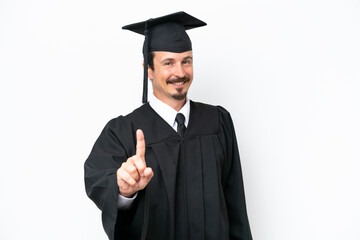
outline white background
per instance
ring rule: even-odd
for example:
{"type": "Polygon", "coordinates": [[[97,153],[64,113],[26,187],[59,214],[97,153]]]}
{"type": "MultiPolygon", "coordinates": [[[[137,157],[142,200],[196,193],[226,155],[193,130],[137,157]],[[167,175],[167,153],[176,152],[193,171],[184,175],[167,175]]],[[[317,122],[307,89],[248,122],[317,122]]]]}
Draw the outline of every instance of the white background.
{"type": "Polygon", "coordinates": [[[165,1],[155,0],[142,3],[138,1],[32,0],[0,0],[0,111],[1,115],[0,136],[1,140],[0,209],[0,239],[56,239],[107,239],[101,225],[100,212],[85,194],[83,179],[83,164],[105,123],[113,117],[126,114],[141,105],[142,67],[142,36],[120,29],[124,25],[182,10],[207,22],[208,26],[188,31],[193,43],[195,76],[190,96],[193,100],[224,106],[232,113],[240,146],[249,217],[255,240],[360,240],[360,195],[359,191],[360,123],[360,2],[356,0],[342,0],[244,1],[165,1]]]}

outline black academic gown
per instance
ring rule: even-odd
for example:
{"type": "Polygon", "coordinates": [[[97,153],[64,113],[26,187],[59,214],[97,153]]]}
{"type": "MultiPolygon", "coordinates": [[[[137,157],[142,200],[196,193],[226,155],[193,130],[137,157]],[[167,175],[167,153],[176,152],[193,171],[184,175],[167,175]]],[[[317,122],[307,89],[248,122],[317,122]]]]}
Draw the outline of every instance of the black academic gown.
{"type": "Polygon", "coordinates": [[[229,113],[223,108],[194,102],[190,102],[190,120],[183,139],[146,103],[126,116],[121,116],[110,121],[105,127],[95,144],[85,164],[85,179],[86,191],[88,195],[102,211],[102,220],[104,228],[110,240],[123,239],[175,240],[179,239],[210,240],[224,240],[231,239],[252,240],[246,209],[242,175],[241,171],[239,155],[233,124],[229,113]],[[139,192],[130,210],[117,210],[118,190],[116,172],[123,162],[136,153],[136,129],[143,129],[146,145],[146,152],[145,156],[146,164],[154,170],[154,176],[145,189],[139,192]]]}

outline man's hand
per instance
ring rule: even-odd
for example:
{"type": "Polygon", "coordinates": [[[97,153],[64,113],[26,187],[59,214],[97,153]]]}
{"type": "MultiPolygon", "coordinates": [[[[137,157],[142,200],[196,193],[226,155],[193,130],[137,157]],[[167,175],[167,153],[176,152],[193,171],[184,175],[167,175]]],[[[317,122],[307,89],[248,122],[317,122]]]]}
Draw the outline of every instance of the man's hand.
{"type": "Polygon", "coordinates": [[[139,129],[136,132],[137,143],[136,148],[136,153],[133,157],[128,158],[126,162],[122,163],[121,167],[117,171],[117,182],[119,187],[120,195],[126,197],[130,197],[136,192],[145,188],[153,176],[154,174],[150,167],[146,167],[145,156],[145,143],[143,131],[139,129]]]}

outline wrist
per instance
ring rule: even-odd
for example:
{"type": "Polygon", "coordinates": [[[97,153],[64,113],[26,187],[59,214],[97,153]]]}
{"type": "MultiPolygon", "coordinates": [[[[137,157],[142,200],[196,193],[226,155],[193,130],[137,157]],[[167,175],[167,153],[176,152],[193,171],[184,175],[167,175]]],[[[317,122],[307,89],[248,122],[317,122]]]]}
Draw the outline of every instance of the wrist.
{"type": "Polygon", "coordinates": [[[129,198],[133,198],[133,196],[137,193],[135,192],[136,193],[131,193],[125,194],[127,193],[122,193],[120,190],[119,193],[122,197],[129,198]]]}

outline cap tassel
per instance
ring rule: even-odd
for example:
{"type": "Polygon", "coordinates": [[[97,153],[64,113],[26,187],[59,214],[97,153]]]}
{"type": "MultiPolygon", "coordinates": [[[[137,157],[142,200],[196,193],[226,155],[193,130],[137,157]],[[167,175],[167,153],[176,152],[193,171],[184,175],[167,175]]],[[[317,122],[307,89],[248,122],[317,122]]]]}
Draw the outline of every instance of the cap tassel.
{"type": "Polygon", "coordinates": [[[144,48],[144,71],[143,88],[143,92],[142,103],[144,104],[148,102],[147,96],[148,94],[148,27],[147,29],[148,23],[151,19],[149,19],[145,24],[145,28],[144,33],[145,37],[144,48]]]}

